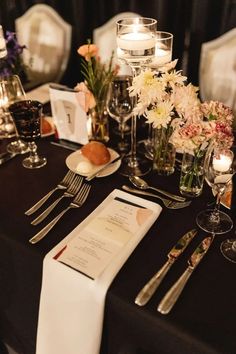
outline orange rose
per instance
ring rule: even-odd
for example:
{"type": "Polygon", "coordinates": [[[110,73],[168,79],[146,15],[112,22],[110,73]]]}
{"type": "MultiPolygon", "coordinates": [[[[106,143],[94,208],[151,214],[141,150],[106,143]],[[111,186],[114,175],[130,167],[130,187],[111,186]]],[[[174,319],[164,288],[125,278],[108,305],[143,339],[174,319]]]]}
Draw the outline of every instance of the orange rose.
{"type": "Polygon", "coordinates": [[[78,50],[77,49],[78,54],[79,54],[84,57],[87,61],[89,61],[91,57],[97,57],[98,53],[98,47],[94,44],[88,44],[80,46],[78,50]]]}
{"type": "Polygon", "coordinates": [[[93,95],[89,89],[87,87],[84,82],[80,82],[82,83],[77,84],[75,88],[76,91],[78,91],[77,98],[79,103],[83,110],[87,113],[89,109],[90,109],[96,106],[96,103],[93,95]],[[84,96],[85,94],[85,98],[84,100],[84,96]]]}

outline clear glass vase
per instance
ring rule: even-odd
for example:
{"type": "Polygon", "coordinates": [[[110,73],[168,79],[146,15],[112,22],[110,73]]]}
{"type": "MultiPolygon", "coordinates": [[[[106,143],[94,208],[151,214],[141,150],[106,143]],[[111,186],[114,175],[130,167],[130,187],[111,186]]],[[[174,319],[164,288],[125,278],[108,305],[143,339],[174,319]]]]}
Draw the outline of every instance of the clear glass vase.
{"type": "Polygon", "coordinates": [[[94,140],[106,143],[109,141],[109,117],[106,108],[106,100],[102,100],[102,101],[97,102],[96,106],[93,108],[89,110],[89,116],[91,124],[91,133],[90,140],[94,140]]]}
{"type": "Polygon", "coordinates": [[[169,139],[172,132],[171,128],[165,128],[163,127],[159,129],[157,128],[153,129],[153,170],[156,172],[160,175],[169,175],[173,173],[174,171],[175,162],[176,150],[173,144],[169,142],[169,139]]]}
{"type": "Polygon", "coordinates": [[[188,197],[198,197],[202,193],[204,181],[204,162],[206,150],[199,150],[201,149],[195,151],[191,154],[187,152],[184,152],[182,162],[181,170],[180,183],[179,187],[181,195],[188,197]]]}

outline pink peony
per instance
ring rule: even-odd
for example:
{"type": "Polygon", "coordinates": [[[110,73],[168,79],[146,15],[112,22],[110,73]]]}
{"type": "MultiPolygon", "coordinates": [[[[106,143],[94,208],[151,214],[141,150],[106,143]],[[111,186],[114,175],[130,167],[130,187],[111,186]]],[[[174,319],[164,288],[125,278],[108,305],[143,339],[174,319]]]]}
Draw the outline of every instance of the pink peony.
{"type": "Polygon", "coordinates": [[[84,82],[80,82],[82,83],[77,84],[75,88],[76,91],[78,91],[77,98],[83,110],[87,113],[89,109],[90,109],[96,106],[96,102],[93,95],[89,89],[87,87],[84,82]],[[84,96],[85,94],[85,98],[84,100],[84,96]]]}

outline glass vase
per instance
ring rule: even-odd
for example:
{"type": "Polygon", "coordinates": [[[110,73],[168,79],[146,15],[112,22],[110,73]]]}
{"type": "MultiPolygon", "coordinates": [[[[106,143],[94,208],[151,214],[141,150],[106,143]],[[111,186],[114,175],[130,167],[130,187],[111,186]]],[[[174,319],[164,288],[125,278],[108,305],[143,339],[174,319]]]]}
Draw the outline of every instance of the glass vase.
{"type": "Polygon", "coordinates": [[[171,128],[167,128],[161,127],[163,128],[157,128],[153,129],[153,170],[159,174],[160,175],[169,175],[173,173],[174,171],[175,162],[176,150],[174,146],[169,140],[171,133],[171,128]]]}
{"type": "Polygon", "coordinates": [[[106,143],[109,141],[109,117],[106,108],[106,100],[102,100],[104,101],[97,102],[96,106],[93,108],[89,110],[89,116],[91,124],[91,133],[90,140],[94,140],[106,143]]]}
{"type": "Polygon", "coordinates": [[[204,162],[206,150],[197,150],[191,154],[187,152],[184,152],[182,162],[181,170],[180,183],[179,188],[182,195],[190,198],[197,197],[202,193],[204,181],[204,162]]]}

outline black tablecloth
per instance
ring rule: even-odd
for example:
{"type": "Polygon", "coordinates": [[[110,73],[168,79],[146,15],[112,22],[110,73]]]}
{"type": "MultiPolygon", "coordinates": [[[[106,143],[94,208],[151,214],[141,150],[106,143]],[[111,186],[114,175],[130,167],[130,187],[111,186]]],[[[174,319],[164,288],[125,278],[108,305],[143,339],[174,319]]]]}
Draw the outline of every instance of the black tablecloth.
{"type": "MultiPolygon", "coordinates": [[[[190,254],[207,233],[200,231],[182,256],[178,259],[149,303],[141,308],[134,304],[134,299],[137,293],[144,284],[167,260],[167,253],[182,234],[196,226],[195,222],[196,214],[206,207],[206,202],[213,200],[210,189],[205,185],[202,196],[193,200],[190,207],[179,210],[169,210],[164,207],[160,216],[117,275],[107,293],[101,354],[202,354],[206,353],[231,354],[236,353],[236,293],[235,281],[236,265],[226,260],[220,253],[220,243],[229,236],[234,238],[234,231],[222,236],[216,236],[211,248],[190,279],[177,303],[169,315],[162,315],[155,310],[163,295],[185,269],[190,254]]],[[[1,196],[0,217],[0,338],[21,354],[35,354],[35,346],[43,260],[45,254],[61,240],[93,210],[97,207],[112,190],[128,183],[128,179],[116,173],[108,177],[91,180],[92,189],[86,205],[79,209],[68,212],[44,240],[35,245],[31,245],[28,241],[43,225],[34,226],[30,225],[31,218],[24,215],[25,211],[58,183],[67,171],[65,160],[71,151],[51,145],[48,139],[42,139],[38,144],[40,153],[48,158],[48,162],[45,167],[35,170],[27,170],[21,166],[22,156],[18,156],[0,167],[1,196]]],[[[176,193],[178,190],[179,174],[177,170],[173,175],[166,177],[151,173],[146,176],[146,180],[154,185],[176,193]]],[[[65,199],[53,211],[50,218],[57,214],[68,203],[65,199]]],[[[4,147],[0,145],[1,153],[4,147]]],[[[49,220],[45,219],[43,226],[49,220]]],[[[48,206],[52,199],[47,202],[48,206]]]]}

